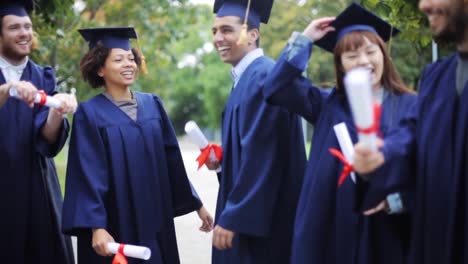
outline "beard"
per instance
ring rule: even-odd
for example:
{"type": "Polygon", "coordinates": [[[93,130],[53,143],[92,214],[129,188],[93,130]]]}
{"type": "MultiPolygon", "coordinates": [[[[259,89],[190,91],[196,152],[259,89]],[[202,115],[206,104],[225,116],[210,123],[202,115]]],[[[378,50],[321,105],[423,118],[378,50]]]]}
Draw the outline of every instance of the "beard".
{"type": "Polygon", "coordinates": [[[25,57],[29,55],[29,52],[19,52],[12,47],[8,45],[5,45],[1,47],[1,52],[5,58],[9,59],[13,61],[20,61],[24,59],[25,57]]]}
{"type": "Polygon", "coordinates": [[[458,7],[454,7],[452,10],[447,12],[447,15],[450,19],[445,29],[438,34],[433,36],[435,41],[440,44],[446,44],[454,42],[456,43],[460,43],[466,40],[468,33],[467,34],[468,28],[468,13],[465,9],[463,1],[460,0],[459,3],[460,3],[458,7]]]}

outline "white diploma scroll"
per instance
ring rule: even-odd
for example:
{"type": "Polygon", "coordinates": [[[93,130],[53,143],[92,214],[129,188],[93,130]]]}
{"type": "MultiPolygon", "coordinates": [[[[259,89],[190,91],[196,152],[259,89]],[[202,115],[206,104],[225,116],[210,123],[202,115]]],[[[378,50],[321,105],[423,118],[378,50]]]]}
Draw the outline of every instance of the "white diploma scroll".
{"type": "MultiPolygon", "coordinates": [[[[131,245],[126,245],[125,243],[123,250],[123,254],[128,257],[136,258],[140,259],[147,260],[151,257],[151,251],[149,248],[141,246],[131,245]]],[[[110,252],[114,254],[117,254],[120,244],[118,243],[107,243],[107,247],[110,252]]]]}
{"type": "MultiPolygon", "coordinates": [[[[354,163],[354,147],[352,143],[352,141],[345,123],[342,122],[334,126],[334,131],[339,143],[342,152],[348,162],[352,164],[354,163]]],[[[356,176],[354,172],[351,172],[351,179],[352,179],[355,184],[356,182],[356,176]]]]}
{"type": "Polygon", "coordinates": [[[197,145],[199,149],[203,149],[207,147],[209,143],[205,136],[202,132],[198,126],[195,121],[188,121],[185,125],[185,131],[189,136],[193,142],[197,145]]]}
{"type": "MultiPolygon", "coordinates": [[[[209,144],[208,140],[198,126],[195,121],[191,120],[192,121],[188,121],[185,125],[185,132],[188,134],[191,139],[198,147],[201,150],[205,149],[209,144]]],[[[211,150],[209,156],[210,160],[217,160],[216,156],[213,150],[211,150]]]]}
{"type": "MultiPolygon", "coordinates": [[[[371,78],[370,70],[363,68],[355,68],[346,74],[344,80],[348,101],[349,101],[355,124],[358,128],[358,130],[363,129],[365,130],[375,126],[374,113],[374,107],[372,95],[371,78]]],[[[363,133],[360,131],[358,135],[359,141],[363,143],[373,150],[377,150],[377,130],[370,133],[363,133]]]]}
{"type": "MultiPolygon", "coordinates": [[[[61,102],[55,98],[54,98],[50,96],[46,96],[46,98],[44,104],[44,105],[49,107],[52,108],[57,108],[61,106],[61,102]]],[[[16,89],[17,88],[12,87],[9,91],[10,96],[21,99],[21,98],[16,89]]],[[[34,100],[35,103],[40,103],[42,99],[40,94],[38,92],[34,100]]]]}

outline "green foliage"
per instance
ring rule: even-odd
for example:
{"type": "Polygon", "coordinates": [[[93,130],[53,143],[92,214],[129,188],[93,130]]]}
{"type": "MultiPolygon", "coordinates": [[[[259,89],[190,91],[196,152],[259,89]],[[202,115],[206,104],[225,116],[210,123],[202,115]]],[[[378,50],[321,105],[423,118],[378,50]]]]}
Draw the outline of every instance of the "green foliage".
{"type": "MultiPolygon", "coordinates": [[[[211,28],[213,19],[212,6],[191,4],[186,0],[141,0],[137,2],[130,0],[85,0],[86,6],[83,10],[72,9],[75,0],[37,0],[38,7],[33,18],[35,29],[39,35],[41,46],[31,55],[36,62],[56,66],[59,83],[59,88],[63,91],[68,91],[73,87],[77,88],[77,94],[80,101],[87,100],[101,90],[92,89],[80,79],[79,62],[88,48],[77,32],[79,28],[98,26],[135,26],[139,35],[139,41],[133,43],[135,47],[140,47],[148,63],[149,74],[140,77],[133,89],[154,93],[161,97],[178,133],[182,133],[183,124],[190,119],[196,120],[201,126],[214,129],[219,128],[221,114],[232,84],[229,73],[230,66],[223,63],[208,43],[212,43],[211,28]]],[[[402,30],[402,34],[392,40],[390,45],[393,59],[404,80],[410,85],[414,87],[421,70],[431,59],[431,39],[425,18],[417,9],[418,0],[364,0],[358,1],[402,30]]],[[[311,20],[323,16],[334,16],[350,3],[350,0],[276,0],[269,23],[261,27],[261,46],[269,56],[277,59],[292,31],[302,31],[311,20]]],[[[328,87],[335,84],[332,55],[314,47],[313,56],[308,67],[307,74],[318,86],[328,87]]]]}

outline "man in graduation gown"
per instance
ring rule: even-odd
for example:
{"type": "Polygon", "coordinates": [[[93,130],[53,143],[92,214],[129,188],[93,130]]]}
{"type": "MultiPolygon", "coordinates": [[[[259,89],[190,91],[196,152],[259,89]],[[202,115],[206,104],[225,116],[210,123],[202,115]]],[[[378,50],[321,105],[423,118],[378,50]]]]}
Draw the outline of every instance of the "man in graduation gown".
{"type": "Polygon", "coordinates": [[[57,94],[54,70],[49,67],[41,67],[28,58],[31,51],[31,44],[33,36],[32,24],[27,12],[32,9],[32,1],[1,1],[0,6],[0,128],[0,165],[2,182],[0,189],[0,208],[2,208],[2,216],[0,220],[1,235],[0,250],[1,263],[30,263],[59,264],[74,263],[70,238],[62,235],[60,229],[60,221],[62,201],[58,180],[52,158],[60,151],[67,138],[69,127],[64,114],[75,111],[76,101],[73,95],[57,94]],[[34,105],[33,99],[39,89],[52,96],[62,103],[61,107],[53,110],[44,106],[34,105]],[[24,99],[9,98],[9,91],[13,86],[24,99]]]}
{"type": "MultiPolygon", "coordinates": [[[[232,73],[234,81],[233,88],[225,107],[222,118],[222,145],[224,156],[221,163],[220,184],[216,213],[216,225],[214,229],[212,263],[216,264],[241,263],[245,264],[278,263],[289,263],[294,218],[306,162],[302,130],[299,117],[278,107],[268,105],[264,102],[261,88],[267,73],[273,66],[273,60],[263,55],[262,49],[258,48],[260,21],[266,23],[270,13],[273,1],[254,0],[251,4],[247,21],[249,25],[248,30],[242,31],[244,19],[246,15],[247,1],[215,1],[214,10],[217,14],[212,28],[215,46],[222,60],[233,66],[232,73]]],[[[213,164],[207,163],[208,167],[214,169],[213,164]]]]}
{"type": "Polygon", "coordinates": [[[394,134],[386,138],[381,152],[372,152],[361,145],[356,145],[355,169],[362,173],[370,173],[384,163],[390,166],[403,157],[409,159],[413,162],[417,172],[416,187],[413,210],[412,239],[410,258],[410,263],[438,264],[443,263],[468,263],[468,256],[465,251],[468,246],[468,197],[468,94],[467,82],[468,76],[468,2],[461,0],[421,0],[418,7],[428,16],[434,39],[439,42],[455,43],[457,48],[455,53],[426,67],[421,77],[418,103],[394,134]]]}

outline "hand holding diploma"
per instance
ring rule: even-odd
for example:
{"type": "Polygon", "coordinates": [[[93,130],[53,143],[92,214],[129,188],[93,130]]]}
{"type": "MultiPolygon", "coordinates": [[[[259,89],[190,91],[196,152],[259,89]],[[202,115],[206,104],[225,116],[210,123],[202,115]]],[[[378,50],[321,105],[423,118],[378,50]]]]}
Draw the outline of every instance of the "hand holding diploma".
{"type": "Polygon", "coordinates": [[[369,70],[365,68],[355,68],[347,73],[344,80],[347,97],[350,104],[355,124],[358,130],[359,141],[374,151],[377,151],[377,136],[379,128],[380,106],[378,106],[373,103],[371,82],[371,76],[369,70]]]}
{"type": "Polygon", "coordinates": [[[31,108],[36,104],[54,109],[61,114],[75,113],[77,107],[77,103],[74,91],[76,89],[72,89],[72,94],[58,93],[53,96],[47,95],[45,91],[36,89],[32,83],[24,81],[17,82],[10,83],[9,92],[9,96],[25,101],[31,108]]]}
{"type": "Polygon", "coordinates": [[[61,105],[60,101],[52,97],[47,95],[43,90],[37,90],[36,89],[35,94],[31,95],[29,91],[25,92],[26,91],[20,92],[20,88],[15,87],[11,87],[9,91],[10,96],[19,99],[24,100],[28,103],[32,102],[36,104],[43,105],[47,106],[51,108],[57,108],[61,106],[61,105]]]}
{"type": "Polygon", "coordinates": [[[151,255],[151,250],[147,247],[140,246],[134,245],[121,244],[110,242],[111,243],[107,243],[107,249],[113,254],[115,254],[112,264],[126,264],[127,262],[126,257],[130,257],[135,258],[146,260],[150,259],[151,255]]]}
{"type": "Polygon", "coordinates": [[[195,122],[193,121],[188,121],[185,126],[185,131],[196,145],[201,149],[201,153],[196,159],[199,164],[198,169],[200,169],[203,164],[207,163],[208,160],[212,161],[216,161],[220,162],[222,159],[222,148],[218,145],[214,144],[210,144],[195,122]]]}
{"type": "Polygon", "coordinates": [[[5,84],[9,96],[12,97],[22,100],[31,108],[34,107],[34,102],[36,98],[36,95],[38,91],[36,87],[31,83],[26,81],[16,81],[14,82],[10,82],[5,84]]]}

